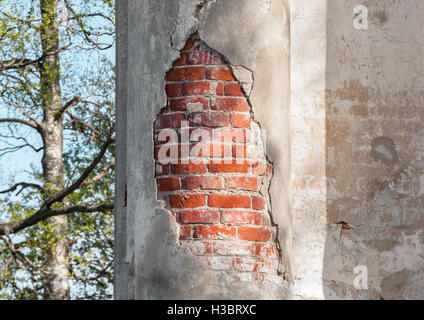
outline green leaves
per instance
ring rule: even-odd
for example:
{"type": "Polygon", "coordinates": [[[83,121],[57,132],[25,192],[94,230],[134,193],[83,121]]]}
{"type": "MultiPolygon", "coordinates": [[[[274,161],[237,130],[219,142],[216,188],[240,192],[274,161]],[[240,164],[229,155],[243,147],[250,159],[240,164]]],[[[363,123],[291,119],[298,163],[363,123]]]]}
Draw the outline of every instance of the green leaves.
{"type": "MultiPolygon", "coordinates": [[[[12,117],[29,121],[28,115],[40,122],[45,121],[46,107],[59,91],[60,101],[55,106],[59,108],[78,95],[82,100],[64,112],[62,121],[63,135],[63,172],[64,188],[72,184],[90,164],[108,136],[114,132],[114,75],[113,64],[114,26],[114,0],[95,0],[59,1],[59,7],[51,7],[48,0],[0,0],[0,118],[12,117]],[[54,37],[46,31],[53,25],[57,30],[59,41],[55,42],[54,37]],[[50,57],[55,57],[55,63],[48,63],[50,57]]],[[[68,216],[68,232],[69,252],[68,261],[72,299],[112,299],[113,263],[113,214],[109,211],[90,213],[75,212],[68,216]]],[[[46,296],[48,273],[46,262],[50,254],[55,254],[59,236],[51,224],[46,220],[8,236],[0,236],[0,299],[42,299],[46,296]]],[[[45,199],[59,192],[61,188],[44,180],[41,159],[43,150],[39,153],[34,151],[45,144],[44,138],[33,128],[23,126],[19,123],[0,123],[0,149],[25,139],[33,148],[6,154],[0,161],[22,163],[22,168],[17,171],[23,180],[43,186],[43,191],[27,187],[19,193],[0,195],[0,222],[17,222],[33,216],[42,206],[45,199]]],[[[73,206],[95,206],[114,201],[114,145],[111,144],[100,161],[85,179],[89,182],[82,185],[60,202],[54,203],[50,208],[57,209],[73,206]]],[[[9,186],[19,181],[9,181],[4,177],[0,184],[9,186]]],[[[50,130],[47,125],[43,130],[50,130]]]]}

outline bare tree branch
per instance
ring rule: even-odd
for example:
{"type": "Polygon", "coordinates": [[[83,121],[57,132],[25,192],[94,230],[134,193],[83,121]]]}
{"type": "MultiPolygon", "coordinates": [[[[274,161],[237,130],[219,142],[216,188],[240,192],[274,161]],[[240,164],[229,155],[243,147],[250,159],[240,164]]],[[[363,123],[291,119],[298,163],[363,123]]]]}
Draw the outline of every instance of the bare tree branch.
{"type": "Polygon", "coordinates": [[[112,158],[109,162],[102,170],[99,174],[92,178],[88,180],[86,180],[81,184],[82,186],[92,184],[103,178],[105,176],[106,176],[109,170],[115,163],[115,157],[112,157],[112,158]]]}
{"type": "Polygon", "coordinates": [[[63,114],[67,110],[78,103],[80,98],[80,96],[78,95],[76,95],[69,101],[57,112],[55,116],[55,120],[59,120],[60,118],[63,114]]]}
{"type": "Polygon", "coordinates": [[[104,212],[111,211],[115,208],[113,203],[106,203],[96,206],[87,206],[79,205],[65,208],[57,210],[53,210],[49,208],[45,208],[38,211],[33,215],[21,221],[16,222],[12,223],[0,223],[0,235],[7,235],[15,233],[25,228],[36,224],[37,223],[50,217],[77,212],[85,213],[98,212],[104,212]]]}
{"type": "Polygon", "coordinates": [[[43,187],[37,184],[32,183],[20,182],[21,183],[17,183],[8,189],[0,191],[0,194],[11,192],[15,191],[18,187],[21,187],[21,189],[17,194],[17,195],[22,192],[23,189],[29,188],[33,188],[37,189],[41,191],[43,190],[43,187]]]}
{"type": "Polygon", "coordinates": [[[39,131],[42,129],[39,127],[34,123],[33,122],[22,119],[16,118],[1,118],[0,121],[0,123],[10,123],[10,122],[14,123],[18,123],[26,125],[35,129],[38,131],[39,131]]]}
{"type": "Polygon", "coordinates": [[[75,182],[65,189],[57,193],[46,199],[42,207],[42,209],[50,207],[53,203],[63,200],[66,196],[70,194],[75,190],[79,188],[83,182],[88,176],[100,161],[106,152],[110,144],[111,144],[115,141],[115,137],[109,137],[102,147],[98,155],[94,158],[92,162],[75,182]]]}

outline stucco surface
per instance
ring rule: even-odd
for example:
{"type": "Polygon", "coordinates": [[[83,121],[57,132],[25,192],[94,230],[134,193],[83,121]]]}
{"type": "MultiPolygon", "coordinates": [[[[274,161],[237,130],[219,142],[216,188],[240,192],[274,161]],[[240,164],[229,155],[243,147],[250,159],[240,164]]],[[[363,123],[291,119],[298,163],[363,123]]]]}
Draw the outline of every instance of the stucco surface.
{"type": "Polygon", "coordinates": [[[117,2],[118,42],[117,59],[118,63],[117,108],[118,119],[115,276],[116,299],[229,299],[424,299],[423,227],[424,189],[424,59],[424,3],[419,0],[382,1],[324,0],[229,0],[121,1],[117,2]],[[196,31],[211,48],[226,56],[249,97],[254,118],[265,131],[266,152],[274,170],[270,188],[273,220],[278,226],[284,273],[275,282],[249,283],[214,272],[178,244],[176,222],[156,199],[153,152],[152,122],[165,102],[164,77],[189,36],[196,31]],[[360,4],[368,8],[368,29],[354,29],[354,7],[360,4]],[[367,290],[355,287],[358,266],[367,270],[367,290]]]}
{"type": "Polygon", "coordinates": [[[230,299],[284,299],[290,297],[288,277],[290,264],[288,256],[290,241],[288,174],[290,158],[288,126],[289,120],[288,28],[288,13],[283,1],[236,0],[232,1],[195,1],[182,0],[178,1],[118,1],[118,11],[124,11],[124,16],[118,22],[118,28],[124,28],[128,40],[118,51],[118,60],[125,55],[126,61],[118,66],[118,77],[125,78],[125,83],[118,83],[118,89],[127,100],[122,102],[118,96],[117,108],[127,120],[126,127],[121,126],[116,138],[126,146],[121,149],[129,160],[117,175],[126,181],[127,195],[126,206],[117,208],[117,229],[121,237],[126,236],[126,241],[118,242],[117,259],[125,259],[126,263],[118,263],[117,273],[128,275],[127,282],[115,282],[116,299],[230,299]],[[276,170],[274,177],[277,188],[271,184],[272,217],[279,227],[279,237],[282,243],[283,273],[272,281],[241,281],[235,277],[212,271],[184,248],[178,245],[176,221],[157,200],[154,173],[152,127],[154,118],[165,102],[164,77],[187,39],[196,29],[208,45],[224,55],[232,65],[246,87],[251,87],[250,97],[255,119],[266,132],[267,152],[276,170]],[[256,32],[256,37],[246,42],[249,32],[256,32]],[[239,33],[245,33],[246,37],[235,37],[239,33]],[[235,24],[234,17],[240,20],[235,24]]]}

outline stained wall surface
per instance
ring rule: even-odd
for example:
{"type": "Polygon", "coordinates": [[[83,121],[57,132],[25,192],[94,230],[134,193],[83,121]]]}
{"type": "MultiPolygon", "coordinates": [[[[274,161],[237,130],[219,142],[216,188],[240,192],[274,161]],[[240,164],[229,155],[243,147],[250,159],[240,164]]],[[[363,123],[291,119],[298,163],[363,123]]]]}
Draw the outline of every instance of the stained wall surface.
{"type": "Polygon", "coordinates": [[[353,299],[424,299],[423,246],[424,170],[423,166],[424,100],[424,4],[419,0],[382,1],[326,0],[218,0],[132,1],[118,0],[117,5],[117,66],[118,70],[117,101],[118,124],[116,210],[115,293],[116,299],[353,299]],[[266,155],[273,168],[269,191],[270,213],[277,229],[277,236],[281,249],[281,271],[277,281],[246,281],[212,270],[186,247],[179,245],[180,226],[158,198],[155,176],[153,122],[166,104],[165,77],[189,37],[196,32],[207,45],[226,57],[234,75],[242,86],[251,107],[251,116],[265,132],[266,155]],[[361,13],[354,9],[359,5],[365,5],[367,28],[358,28],[354,25],[361,13]]]}
{"type": "MultiPolygon", "coordinates": [[[[117,48],[118,83],[117,112],[120,116],[117,137],[119,148],[117,152],[117,167],[116,228],[117,240],[115,254],[116,267],[115,298],[120,299],[290,299],[290,260],[291,230],[289,188],[290,145],[289,132],[289,89],[288,8],[283,0],[264,1],[260,0],[207,1],[184,0],[174,1],[121,1],[117,2],[118,43],[117,48]],[[223,55],[237,82],[233,86],[243,87],[243,95],[249,103],[250,111],[244,115],[244,122],[254,122],[267,133],[263,135],[267,158],[273,169],[270,189],[265,191],[273,226],[260,235],[273,234],[271,245],[276,241],[281,249],[279,272],[273,267],[275,277],[262,279],[259,274],[254,277],[241,278],[237,268],[253,268],[250,272],[260,271],[259,265],[249,263],[243,266],[236,263],[231,272],[223,272],[192,252],[186,243],[181,243],[180,212],[174,216],[171,209],[173,201],[164,206],[162,187],[155,178],[154,127],[155,120],[163,121],[160,113],[167,103],[166,84],[165,79],[172,82],[170,71],[190,36],[196,32],[208,47],[223,55]]],[[[233,227],[240,239],[244,230],[242,226],[233,227]]],[[[251,242],[259,243],[266,238],[251,238],[251,242]]],[[[202,236],[207,233],[190,233],[190,237],[202,236]]],[[[252,202],[251,209],[263,212],[252,202]]],[[[250,196],[251,190],[245,190],[249,195],[243,195],[242,200],[250,196]]],[[[218,207],[225,209],[225,201],[218,207]]]]}
{"type": "Polygon", "coordinates": [[[292,92],[291,120],[292,134],[292,191],[294,226],[294,262],[295,276],[294,297],[301,299],[420,299],[424,298],[423,247],[423,179],[424,55],[424,6],[422,1],[344,1],[331,0],[327,1],[291,1],[291,30],[292,52],[291,62],[292,92]],[[367,10],[367,28],[357,29],[360,17],[354,15],[366,12],[358,5],[364,5],[367,10]],[[368,276],[364,286],[357,276],[368,276]]]}

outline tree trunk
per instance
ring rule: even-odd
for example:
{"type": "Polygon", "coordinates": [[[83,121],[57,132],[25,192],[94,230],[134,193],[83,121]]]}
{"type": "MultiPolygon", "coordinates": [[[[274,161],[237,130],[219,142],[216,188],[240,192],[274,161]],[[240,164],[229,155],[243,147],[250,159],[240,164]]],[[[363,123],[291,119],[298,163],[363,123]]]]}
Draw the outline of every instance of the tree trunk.
{"type": "MultiPolygon", "coordinates": [[[[63,152],[63,116],[57,117],[56,115],[62,107],[60,88],[60,75],[59,58],[58,54],[46,55],[46,53],[53,52],[57,50],[59,46],[59,35],[56,23],[55,24],[58,0],[40,0],[41,13],[43,18],[42,25],[40,29],[40,35],[42,43],[42,53],[45,57],[40,66],[40,78],[44,116],[42,124],[42,134],[44,149],[42,161],[43,173],[43,177],[49,190],[56,192],[64,187],[63,152]]],[[[48,273],[46,281],[46,286],[47,290],[45,296],[46,299],[56,300],[69,299],[69,290],[68,275],[69,271],[68,264],[69,245],[68,240],[68,219],[66,215],[52,217],[48,221],[54,236],[53,245],[49,245],[45,260],[48,273]]]]}

